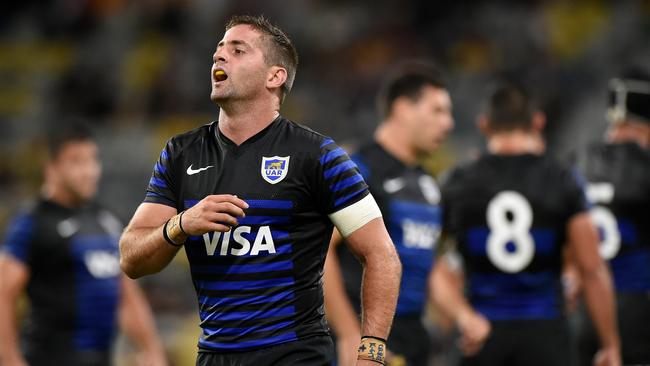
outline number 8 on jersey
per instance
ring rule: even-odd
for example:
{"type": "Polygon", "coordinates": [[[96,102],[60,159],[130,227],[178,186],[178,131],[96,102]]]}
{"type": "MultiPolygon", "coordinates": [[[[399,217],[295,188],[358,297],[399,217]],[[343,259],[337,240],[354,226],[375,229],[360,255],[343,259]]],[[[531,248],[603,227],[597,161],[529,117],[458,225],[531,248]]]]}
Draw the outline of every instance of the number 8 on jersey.
{"type": "Polygon", "coordinates": [[[535,255],[535,243],[530,231],[533,220],[532,208],[524,196],[514,191],[503,191],[496,195],[489,203],[487,209],[487,221],[490,231],[487,241],[487,255],[490,261],[499,269],[505,272],[514,273],[521,271],[529,265],[535,255]]]}

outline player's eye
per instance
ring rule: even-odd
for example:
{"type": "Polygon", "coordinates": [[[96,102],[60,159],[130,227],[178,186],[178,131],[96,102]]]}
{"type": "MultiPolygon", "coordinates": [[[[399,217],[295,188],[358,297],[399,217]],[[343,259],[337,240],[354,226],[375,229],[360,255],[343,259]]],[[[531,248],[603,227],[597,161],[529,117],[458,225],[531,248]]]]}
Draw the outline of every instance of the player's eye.
{"type": "Polygon", "coordinates": [[[233,53],[234,52],[236,54],[243,54],[244,52],[243,50],[239,49],[234,49],[233,53]]]}

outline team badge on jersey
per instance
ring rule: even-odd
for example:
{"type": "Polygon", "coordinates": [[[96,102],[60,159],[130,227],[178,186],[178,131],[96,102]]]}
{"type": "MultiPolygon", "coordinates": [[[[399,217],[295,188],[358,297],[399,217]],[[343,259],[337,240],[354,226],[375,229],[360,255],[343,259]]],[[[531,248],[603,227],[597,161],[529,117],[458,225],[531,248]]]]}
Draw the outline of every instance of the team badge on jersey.
{"type": "Polygon", "coordinates": [[[276,184],[283,180],[286,176],[288,171],[289,163],[290,156],[284,157],[274,156],[272,157],[262,157],[261,172],[262,178],[266,181],[271,184],[276,184]]]}

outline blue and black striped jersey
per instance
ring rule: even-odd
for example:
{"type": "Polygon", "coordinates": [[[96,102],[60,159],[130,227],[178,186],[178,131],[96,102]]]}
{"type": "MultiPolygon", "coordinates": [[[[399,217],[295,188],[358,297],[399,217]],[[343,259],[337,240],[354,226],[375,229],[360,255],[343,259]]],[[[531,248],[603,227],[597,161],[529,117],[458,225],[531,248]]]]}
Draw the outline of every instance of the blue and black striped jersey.
{"type": "Polygon", "coordinates": [[[485,155],[476,161],[453,170],[442,185],[442,197],[444,217],[444,231],[456,240],[458,250],[464,260],[468,298],[475,309],[491,320],[532,319],[552,319],[562,317],[563,303],[561,282],[562,250],[565,243],[567,226],[572,216],[588,210],[588,204],[579,177],[572,171],[546,156],[524,154],[508,156],[502,155],[485,155]]]}
{"type": "MultiPolygon", "coordinates": [[[[396,316],[420,316],[426,304],[427,284],[428,276],[434,262],[435,246],[441,230],[442,213],[440,207],[440,194],[436,181],[419,166],[407,166],[389,153],[378,142],[373,141],[364,145],[351,158],[359,168],[381,210],[389,233],[398,253],[403,266],[401,286],[396,311],[396,316]]],[[[336,249],[343,270],[347,294],[356,309],[360,309],[360,287],[362,275],[362,268],[356,259],[343,244],[336,249]]]]}
{"type": "Polygon", "coordinates": [[[30,209],[17,216],[8,227],[2,251],[25,264],[30,270],[27,292],[31,305],[24,327],[22,344],[30,364],[69,364],[82,365],[94,356],[103,357],[106,364],[110,361],[109,351],[117,331],[117,313],[120,294],[120,274],[118,246],[118,239],[121,232],[121,223],[108,212],[95,204],[89,204],[78,209],[70,209],[46,200],[40,200],[30,209]]]}
{"type": "Polygon", "coordinates": [[[154,168],[145,201],[168,205],[180,211],[191,207],[206,196],[214,194],[235,194],[249,204],[246,214],[230,232],[207,233],[200,237],[190,237],[185,246],[198,299],[202,332],[198,346],[204,351],[235,351],[259,348],[328,333],[323,304],[322,271],[333,227],[328,215],[357,202],[368,195],[368,189],[355,164],[350,161],[346,153],[330,139],[279,116],[268,127],[238,146],[221,133],[216,122],[175,137],[168,142],[154,168]]]}
{"type": "Polygon", "coordinates": [[[609,261],[617,292],[622,293],[643,293],[650,290],[650,216],[647,212],[650,208],[650,152],[633,143],[623,144],[613,144],[597,143],[590,146],[577,157],[576,162],[578,167],[588,181],[587,194],[594,206],[591,211],[592,217],[599,230],[601,241],[600,251],[602,256],[609,261]]]}

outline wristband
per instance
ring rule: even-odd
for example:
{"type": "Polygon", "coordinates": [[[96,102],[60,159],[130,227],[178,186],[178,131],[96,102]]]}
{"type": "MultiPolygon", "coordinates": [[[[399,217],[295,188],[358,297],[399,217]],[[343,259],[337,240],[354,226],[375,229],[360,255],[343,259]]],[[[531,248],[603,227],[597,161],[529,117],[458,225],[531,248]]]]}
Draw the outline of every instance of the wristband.
{"type": "Polygon", "coordinates": [[[361,338],[361,342],[358,349],[358,360],[367,360],[375,362],[385,366],[386,345],[386,341],[384,339],[372,336],[364,336],[361,338]]]}
{"type": "Polygon", "coordinates": [[[182,213],[180,215],[176,215],[171,218],[167,221],[163,227],[163,236],[166,242],[171,245],[175,247],[181,247],[184,243],[188,236],[185,232],[181,229],[179,224],[182,213]]]}
{"type": "Polygon", "coordinates": [[[182,218],[185,211],[182,211],[179,216],[178,223],[179,227],[181,231],[184,235],[189,236],[185,230],[184,229],[182,225],[182,218]]]}

